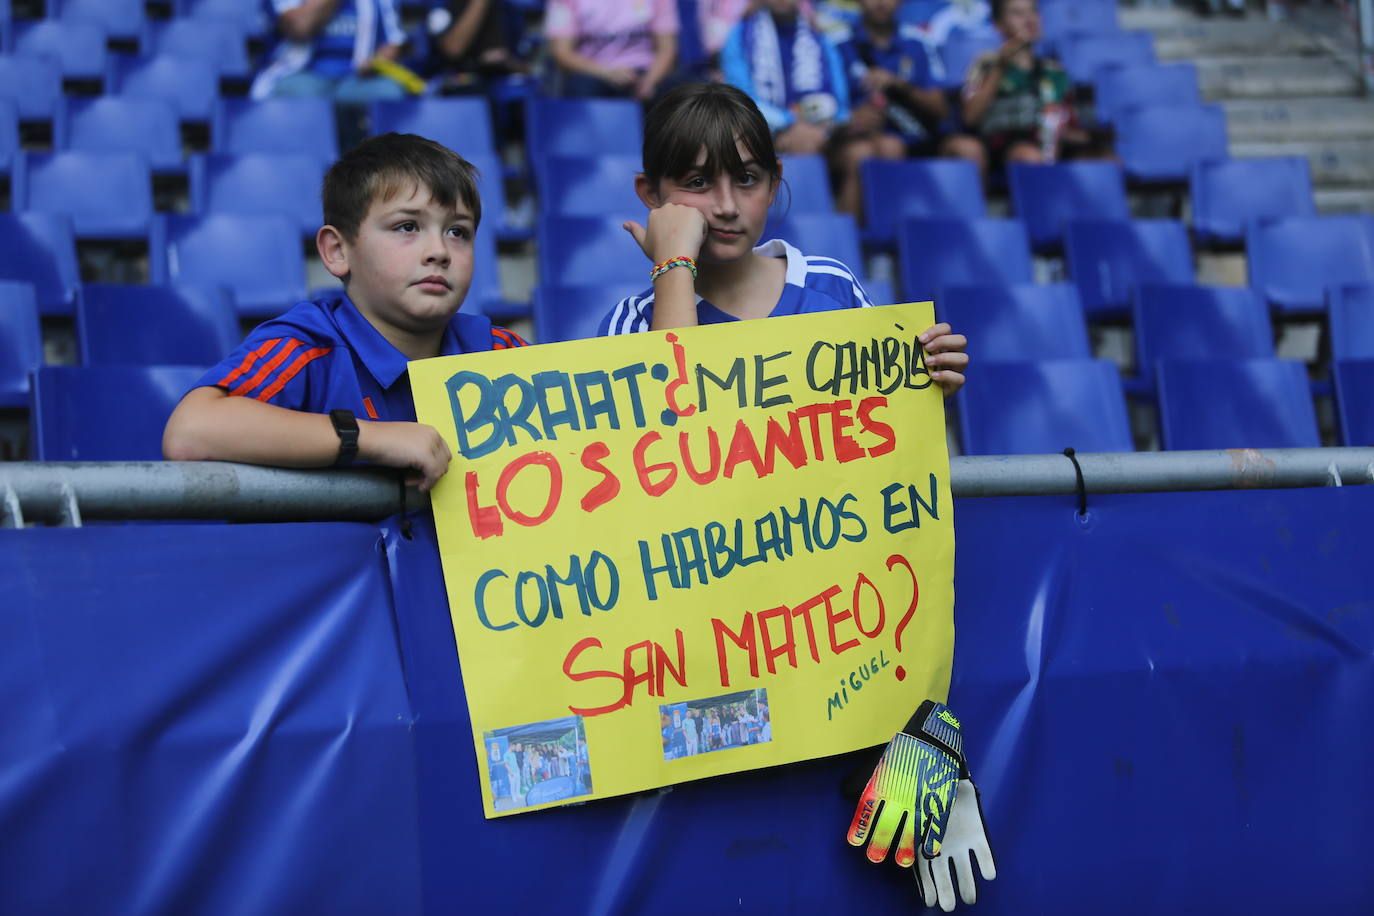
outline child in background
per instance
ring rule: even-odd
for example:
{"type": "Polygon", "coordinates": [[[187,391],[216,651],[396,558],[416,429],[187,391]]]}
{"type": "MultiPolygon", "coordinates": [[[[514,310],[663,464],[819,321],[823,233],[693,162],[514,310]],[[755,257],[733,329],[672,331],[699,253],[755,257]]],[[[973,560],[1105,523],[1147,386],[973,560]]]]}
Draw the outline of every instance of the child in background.
{"type": "MultiPolygon", "coordinates": [[[[634,178],[637,195],[650,210],[647,227],[631,220],[624,225],[654,265],[682,264],[652,271],[652,289],[619,301],[600,326],[602,336],[738,320],[872,306],[854,273],[838,259],[806,255],[780,238],[758,244],[782,175],[768,123],[750,98],[731,85],[687,84],[670,91],[646,116],[643,150],[644,172],[634,178]]],[[[921,334],[931,378],[949,395],[964,383],[966,339],[939,323],[921,334]]]]}
{"type": "Polygon", "coordinates": [[[826,149],[833,131],[849,120],[849,95],[841,58],[831,41],[814,26],[798,0],[762,0],[760,10],[749,15],[734,28],[721,52],[721,66],[726,80],[753,98],[776,137],[776,147],[781,153],[806,155],[822,153],[826,149]]]}
{"type": "Polygon", "coordinates": [[[1041,37],[1041,23],[1035,0],[992,0],[993,21],[1004,39],[1003,47],[982,57],[974,64],[963,91],[962,112],[964,122],[978,134],[986,148],[986,163],[974,155],[969,155],[981,168],[999,170],[1008,162],[1051,163],[1062,158],[1101,156],[1107,154],[1076,121],[1069,76],[1056,61],[1036,55],[1035,46],[1041,37]]]}
{"type": "Polygon", "coordinates": [[[482,214],[473,167],[458,155],[431,140],[412,135],[387,134],[368,140],[344,155],[328,170],[323,187],[324,224],[315,240],[325,268],[345,283],[342,295],[300,303],[254,330],[233,354],[206,374],[182,400],[168,421],[163,440],[164,456],[174,460],[218,460],[301,468],[346,465],[355,461],[410,470],[410,481],[427,492],[446,471],[452,455],[435,428],[417,423],[407,370],[408,360],[520,346],[525,342],[481,316],[457,314],[473,278],[473,239],[482,214]]]}
{"type": "Polygon", "coordinates": [[[840,176],[836,202],[838,209],[860,217],[861,201],[860,168],[863,161],[874,157],[896,161],[911,156],[934,156],[941,151],[937,130],[949,111],[945,96],[935,83],[926,49],[920,38],[901,28],[896,18],[898,0],[861,0],[862,19],[853,28],[850,38],[839,46],[849,84],[852,115],[835,151],[836,169],[840,176]]]}

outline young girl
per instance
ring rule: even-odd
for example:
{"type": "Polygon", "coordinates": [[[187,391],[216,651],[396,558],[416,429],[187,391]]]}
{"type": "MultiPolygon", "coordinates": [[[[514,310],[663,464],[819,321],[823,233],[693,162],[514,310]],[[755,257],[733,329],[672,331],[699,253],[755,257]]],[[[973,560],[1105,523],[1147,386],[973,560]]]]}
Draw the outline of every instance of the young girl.
{"type": "MultiPolygon", "coordinates": [[[[720,84],[685,84],[667,93],[646,117],[643,151],[644,172],[635,177],[636,193],[650,211],[646,227],[631,220],[624,224],[655,268],[651,289],[619,302],[601,324],[601,336],[746,319],[873,306],[853,272],[840,261],[824,256],[807,256],[780,238],[757,245],[782,176],[769,127],[753,101],[737,88],[720,84]]],[[[964,383],[966,338],[951,333],[948,324],[937,324],[921,335],[931,377],[949,396],[964,383]]]]}

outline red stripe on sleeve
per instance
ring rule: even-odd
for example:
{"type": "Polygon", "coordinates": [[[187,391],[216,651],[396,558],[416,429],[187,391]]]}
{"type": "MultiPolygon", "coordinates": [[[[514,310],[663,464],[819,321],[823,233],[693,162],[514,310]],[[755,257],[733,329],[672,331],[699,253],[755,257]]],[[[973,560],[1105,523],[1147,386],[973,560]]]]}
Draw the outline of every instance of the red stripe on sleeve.
{"type": "MultiPolygon", "coordinates": [[[[274,396],[287,384],[310,362],[332,351],[332,347],[323,347],[308,350],[302,353],[266,388],[254,397],[261,401],[267,401],[274,396]]],[[[371,407],[370,403],[366,406],[371,407]]]]}
{"type": "Polygon", "coordinates": [[[282,338],[275,338],[269,340],[246,356],[239,366],[228,374],[216,384],[220,387],[229,387],[235,381],[252,368],[255,363],[281,342],[282,338]]]}
{"type": "Polygon", "coordinates": [[[370,397],[363,397],[363,404],[368,417],[373,420],[378,420],[378,415],[370,397]]]}
{"type": "Polygon", "coordinates": [[[294,339],[289,339],[284,346],[251,377],[229,392],[230,396],[240,396],[245,394],[258,386],[301,345],[301,341],[294,339]]]}

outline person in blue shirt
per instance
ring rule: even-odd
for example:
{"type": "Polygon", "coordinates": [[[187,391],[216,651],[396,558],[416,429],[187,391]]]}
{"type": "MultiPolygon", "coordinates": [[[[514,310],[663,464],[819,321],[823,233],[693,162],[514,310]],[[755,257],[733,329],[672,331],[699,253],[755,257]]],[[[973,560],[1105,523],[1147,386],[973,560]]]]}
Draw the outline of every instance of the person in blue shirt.
{"type": "Polygon", "coordinates": [[[811,155],[825,152],[835,130],[849,120],[849,94],[841,58],[831,41],[811,23],[801,10],[799,0],[762,0],[759,10],[745,17],[731,32],[721,52],[721,68],[726,82],[741,89],[754,99],[776,138],[776,148],[784,154],[811,155]]]}
{"type": "Polygon", "coordinates": [[[405,97],[405,90],[396,82],[372,71],[377,60],[396,61],[406,41],[393,0],[262,0],[276,28],[277,40],[266,67],[256,76],[249,93],[255,99],[277,96],[331,97],[341,102],[357,104],[405,97]]]}
{"type": "Polygon", "coordinates": [[[958,146],[977,143],[972,137],[954,136],[941,139],[940,126],[950,111],[947,98],[935,81],[926,47],[916,31],[902,26],[896,19],[897,0],[860,0],[861,17],[839,49],[847,75],[851,104],[851,118],[835,147],[835,167],[840,177],[836,195],[836,207],[859,218],[861,209],[860,167],[863,161],[875,157],[893,160],[940,155],[958,155],[958,146]]]}
{"type": "Polygon", "coordinates": [[[408,360],[524,346],[523,340],[481,316],[458,313],[473,275],[473,239],[482,214],[473,167],[455,153],[430,140],[413,135],[387,134],[367,140],[340,158],[326,175],[322,192],[325,222],[315,239],[324,267],[345,283],[342,295],[298,303],[284,314],[257,327],[231,355],[207,373],[176,407],[164,430],[163,453],[172,460],[218,460],[291,467],[319,467],[360,462],[409,470],[409,480],[427,492],[447,470],[452,454],[434,427],[418,424],[407,372],[408,360]]]}
{"type": "MultiPolygon", "coordinates": [[[[646,226],[631,220],[623,224],[653,264],[650,289],[617,302],[598,328],[602,336],[739,320],[873,306],[855,274],[839,260],[823,256],[807,256],[780,238],[758,244],[783,173],[768,124],[753,100],[730,85],[700,83],[677,86],[646,114],[643,145],[643,172],[635,177],[636,194],[650,210],[646,226]]],[[[941,322],[921,334],[931,376],[948,395],[964,384],[966,339],[941,322]]]]}

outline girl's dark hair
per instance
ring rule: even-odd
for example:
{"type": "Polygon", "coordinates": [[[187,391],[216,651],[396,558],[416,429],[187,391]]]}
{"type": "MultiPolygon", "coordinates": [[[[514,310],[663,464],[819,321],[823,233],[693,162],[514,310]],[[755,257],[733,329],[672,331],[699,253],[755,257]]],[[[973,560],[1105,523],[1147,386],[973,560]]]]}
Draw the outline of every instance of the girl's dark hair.
{"type": "Polygon", "coordinates": [[[435,202],[444,207],[451,207],[460,202],[471,212],[475,225],[481,221],[481,203],[477,188],[477,174],[474,166],[448,148],[432,140],[412,134],[387,133],[365,140],[340,158],[326,173],[322,190],[323,216],[326,224],[334,226],[349,240],[353,240],[374,201],[388,200],[398,193],[417,186],[427,189],[435,202]]]}
{"type": "Polygon", "coordinates": [[[769,126],[753,100],[735,86],[715,83],[689,83],[680,85],[667,92],[648,112],[645,119],[643,150],[644,175],[655,187],[662,178],[679,178],[698,168],[710,176],[722,172],[733,175],[745,170],[736,143],[742,143],[761,169],[776,179],[780,177],[777,156],[769,126]],[[706,156],[704,164],[698,166],[697,157],[704,146],[706,156]]]}

